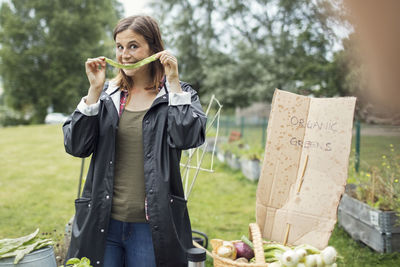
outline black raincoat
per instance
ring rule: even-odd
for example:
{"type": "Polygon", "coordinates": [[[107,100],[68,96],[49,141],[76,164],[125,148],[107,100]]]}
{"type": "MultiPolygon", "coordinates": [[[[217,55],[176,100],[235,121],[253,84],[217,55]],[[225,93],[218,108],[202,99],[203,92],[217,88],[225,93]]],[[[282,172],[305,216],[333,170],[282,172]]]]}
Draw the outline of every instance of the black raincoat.
{"type": "MultiPolygon", "coordinates": [[[[157,266],[173,267],[186,266],[187,260],[186,249],[192,247],[192,239],[190,222],[181,181],[180,166],[181,150],[197,147],[203,143],[205,139],[206,116],[203,111],[197,94],[188,83],[181,83],[182,90],[191,93],[191,104],[169,105],[169,97],[168,88],[164,86],[143,118],[143,139],[144,159],[145,193],[147,200],[147,213],[151,229],[157,266]]],[[[72,227],[71,242],[66,259],[74,257],[87,257],[95,267],[103,265],[106,238],[112,205],[115,153],[115,142],[118,128],[119,116],[118,117],[120,92],[117,87],[110,86],[100,95],[100,104],[98,114],[91,116],[84,115],[77,108],[63,126],[65,151],[74,156],[81,157],[92,156],[90,165],[82,195],[75,203],[76,212],[72,227]]]]}

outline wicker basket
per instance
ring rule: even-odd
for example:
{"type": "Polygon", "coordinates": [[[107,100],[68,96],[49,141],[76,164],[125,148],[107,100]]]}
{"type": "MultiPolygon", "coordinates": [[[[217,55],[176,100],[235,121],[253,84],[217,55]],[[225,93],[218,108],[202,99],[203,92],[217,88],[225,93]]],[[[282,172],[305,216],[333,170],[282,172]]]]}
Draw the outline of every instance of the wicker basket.
{"type": "Polygon", "coordinates": [[[219,256],[213,252],[212,255],[214,263],[214,267],[266,267],[269,265],[265,261],[263,248],[262,239],[259,227],[256,223],[249,223],[249,236],[253,243],[254,247],[255,263],[248,263],[236,262],[230,259],[224,258],[219,256]]]}

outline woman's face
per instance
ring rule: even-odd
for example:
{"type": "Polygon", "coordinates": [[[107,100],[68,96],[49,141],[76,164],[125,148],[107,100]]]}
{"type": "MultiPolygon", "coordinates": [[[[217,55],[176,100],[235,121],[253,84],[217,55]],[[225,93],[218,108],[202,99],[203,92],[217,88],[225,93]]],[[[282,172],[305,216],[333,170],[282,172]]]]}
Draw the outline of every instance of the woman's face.
{"type": "MultiPolygon", "coordinates": [[[[137,62],[147,57],[151,56],[151,52],[147,42],[146,41],[143,36],[133,31],[133,30],[128,29],[121,32],[116,35],[116,57],[119,63],[124,64],[132,64],[137,62]]],[[[142,67],[137,69],[129,70],[123,69],[124,73],[128,76],[134,76],[139,70],[142,71],[146,68],[148,68],[148,65],[142,67]]]]}

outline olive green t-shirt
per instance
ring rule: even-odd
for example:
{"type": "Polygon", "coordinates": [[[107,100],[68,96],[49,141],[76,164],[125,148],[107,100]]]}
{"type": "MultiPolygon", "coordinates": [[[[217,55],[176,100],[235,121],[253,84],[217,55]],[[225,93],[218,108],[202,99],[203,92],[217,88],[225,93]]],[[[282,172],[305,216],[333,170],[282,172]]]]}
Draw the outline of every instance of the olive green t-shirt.
{"type": "Polygon", "coordinates": [[[145,204],[144,166],[143,153],[142,124],[143,118],[147,110],[141,111],[130,111],[125,109],[121,115],[118,128],[116,142],[116,160],[114,180],[113,198],[111,216],[114,219],[125,222],[145,222],[145,212],[144,208],[145,204]]]}

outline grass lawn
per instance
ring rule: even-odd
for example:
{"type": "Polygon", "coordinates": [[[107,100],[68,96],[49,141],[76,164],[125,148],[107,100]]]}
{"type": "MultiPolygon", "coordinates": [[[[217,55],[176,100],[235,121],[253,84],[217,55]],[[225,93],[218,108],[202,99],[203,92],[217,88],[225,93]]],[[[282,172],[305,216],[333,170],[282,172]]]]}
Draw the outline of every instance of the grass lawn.
{"type": "MultiPolygon", "coordinates": [[[[20,236],[33,232],[36,228],[40,228],[42,232],[54,232],[63,233],[66,223],[74,213],[73,202],[76,197],[81,159],[72,157],[64,152],[61,125],[39,125],[19,127],[0,128],[0,239],[20,236]]],[[[257,184],[246,180],[240,172],[233,171],[224,165],[216,162],[214,173],[201,172],[189,200],[189,210],[192,222],[192,228],[204,232],[211,238],[219,238],[227,240],[239,239],[243,234],[248,235],[248,224],[255,221],[255,199],[257,184]]],[[[377,254],[361,244],[355,242],[340,228],[336,227],[331,237],[330,244],[336,247],[344,259],[345,266],[400,266],[400,254],[377,254]]],[[[362,141],[362,158],[372,162],[387,150],[389,143],[400,144],[400,138],[365,137],[362,141]]],[[[206,266],[212,266],[212,261],[208,258],[206,266]]],[[[208,157],[204,164],[210,163],[208,157]]]]}
{"type": "Polygon", "coordinates": [[[33,232],[36,228],[40,228],[41,232],[63,231],[65,224],[73,214],[74,210],[73,201],[76,197],[81,160],[68,155],[64,151],[61,125],[40,125],[34,126],[0,128],[0,186],[1,190],[0,199],[0,238],[15,237],[33,232]]]}

